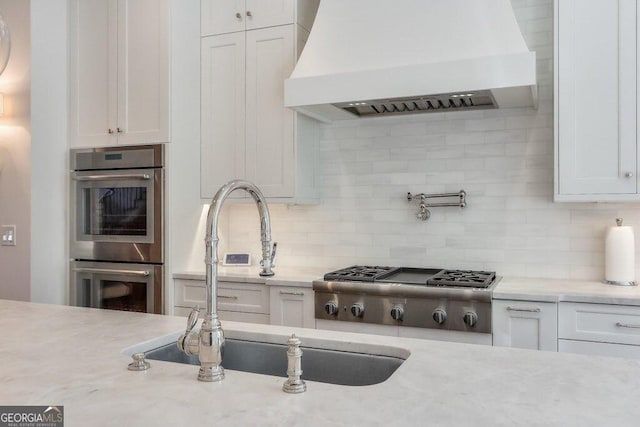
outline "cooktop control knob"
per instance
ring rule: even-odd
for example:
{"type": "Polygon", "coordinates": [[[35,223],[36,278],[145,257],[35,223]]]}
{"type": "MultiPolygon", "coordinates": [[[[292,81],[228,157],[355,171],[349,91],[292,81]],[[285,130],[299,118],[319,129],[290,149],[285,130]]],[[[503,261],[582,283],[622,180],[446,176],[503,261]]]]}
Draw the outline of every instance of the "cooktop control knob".
{"type": "Polygon", "coordinates": [[[402,321],[403,319],[404,314],[404,310],[402,306],[397,306],[392,307],[390,313],[391,317],[395,320],[398,321],[402,321]]]}
{"type": "Polygon", "coordinates": [[[447,318],[447,314],[445,310],[442,308],[437,308],[433,311],[432,316],[435,322],[441,325],[445,322],[447,318]]]}
{"type": "Polygon", "coordinates": [[[336,315],[338,312],[338,308],[339,310],[337,303],[333,301],[329,301],[324,305],[324,309],[327,314],[330,315],[336,315]]]}
{"type": "Polygon", "coordinates": [[[478,317],[476,313],[471,311],[472,312],[466,312],[463,319],[465,324],[470,327],[474,327],[478,321],[478,317]]]}
{"type": "Polygon", "coordinates": [[[364,308],[362,304],[358,303],[354,303],[351,307],[351,309],[350,309],[353,316],[358,317],[362,317],[364,313],[364,308]]]}

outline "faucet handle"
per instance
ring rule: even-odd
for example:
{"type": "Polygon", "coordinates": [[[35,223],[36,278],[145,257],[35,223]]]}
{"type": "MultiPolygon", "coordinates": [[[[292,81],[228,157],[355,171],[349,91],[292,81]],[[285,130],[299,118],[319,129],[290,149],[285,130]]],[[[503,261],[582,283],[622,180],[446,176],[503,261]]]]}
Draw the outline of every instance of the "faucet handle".
{"type": "Polygon", "coordinates": [[[192,310],[189,315],[187,319],[187,326],[184,334],[179,337],[176,342],[177,346],[180,350],[188,355],[196,355],[199,351],[199,346],[198,337],[197,333],[192,331],[196,324],[198,320],[199,312],[199,305],[196,305],[192,310]]]}
{"type": "Polygon", "coordinates": [[[189,334],[195,326],[198,320],[199,312],[199,305],[196,305],[192,310],[189,315],[187,319],[187,327],[185,333],[185,334],[189,334]]]}

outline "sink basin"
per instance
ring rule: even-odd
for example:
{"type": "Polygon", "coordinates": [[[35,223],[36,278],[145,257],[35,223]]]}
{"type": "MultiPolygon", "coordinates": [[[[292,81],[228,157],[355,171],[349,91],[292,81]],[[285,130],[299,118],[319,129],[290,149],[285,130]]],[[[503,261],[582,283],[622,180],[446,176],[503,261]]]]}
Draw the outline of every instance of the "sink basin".
{"type": "MultiPolygon", "coordinates": [[[[320,348],[303,347],[302,367],[303,373],[301,377],[305,380],[321,382],[339,385],[359,386],[372,385],[386,381],[406,359],[400,357],[320,348]]],[[[234,370],[275,376],[286,377],[287,363],[287,345],[227,338],[225,342],[222,366],[228,370],[234,370]]],[[[164,345],[144,352],[147,359],[189,364],[199,366],[198,356],[188,356],[178,349],[175,342],[164,345]]]]}

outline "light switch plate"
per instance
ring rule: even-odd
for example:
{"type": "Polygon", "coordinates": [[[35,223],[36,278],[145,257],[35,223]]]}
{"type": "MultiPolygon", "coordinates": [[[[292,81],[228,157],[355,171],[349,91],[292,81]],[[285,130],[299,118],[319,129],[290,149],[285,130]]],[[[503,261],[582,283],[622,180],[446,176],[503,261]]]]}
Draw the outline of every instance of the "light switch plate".
{"type": "Polygon", "coordinates": [[[0,237],[1,235],[0,245],[5,246],[16,246],[16,225],[2,225],[0,228],[0,237]]]}

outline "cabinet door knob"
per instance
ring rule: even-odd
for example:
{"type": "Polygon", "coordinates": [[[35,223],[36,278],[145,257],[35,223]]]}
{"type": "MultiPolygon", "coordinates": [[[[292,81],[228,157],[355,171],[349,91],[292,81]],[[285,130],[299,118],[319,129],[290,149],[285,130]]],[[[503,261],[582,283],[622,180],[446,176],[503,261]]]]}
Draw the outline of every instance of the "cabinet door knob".
{"type": "Polygon", "coordinates": [[[237,19],[241,21],[242,20],[242,16],[241,13],[237,12],[236,13],[235,15],[237,19]]]}
{"type": "Polygon", "coordinates": [[[633,177],[633,173],[629,172],[627,172],[626,174],[625,172],[625,177],[629,178],[633,177]]]}
{"type": "Polygon", "coordinates": [[[248,10],[246,12],[247,17],[251,17],[250,18],[252,17],[252,12],[248,10]]]}
{"type": "Polygon", "coordinates": [[[117,130],[118,133],[123,133],[123,130],[122,129],[118,127],[117,130]]]}
{"type": "Polygon", "coordinates": [[[109,127],[108,132],[109,134],[113,134],[115,132],[110,128],[109,127]]]}

